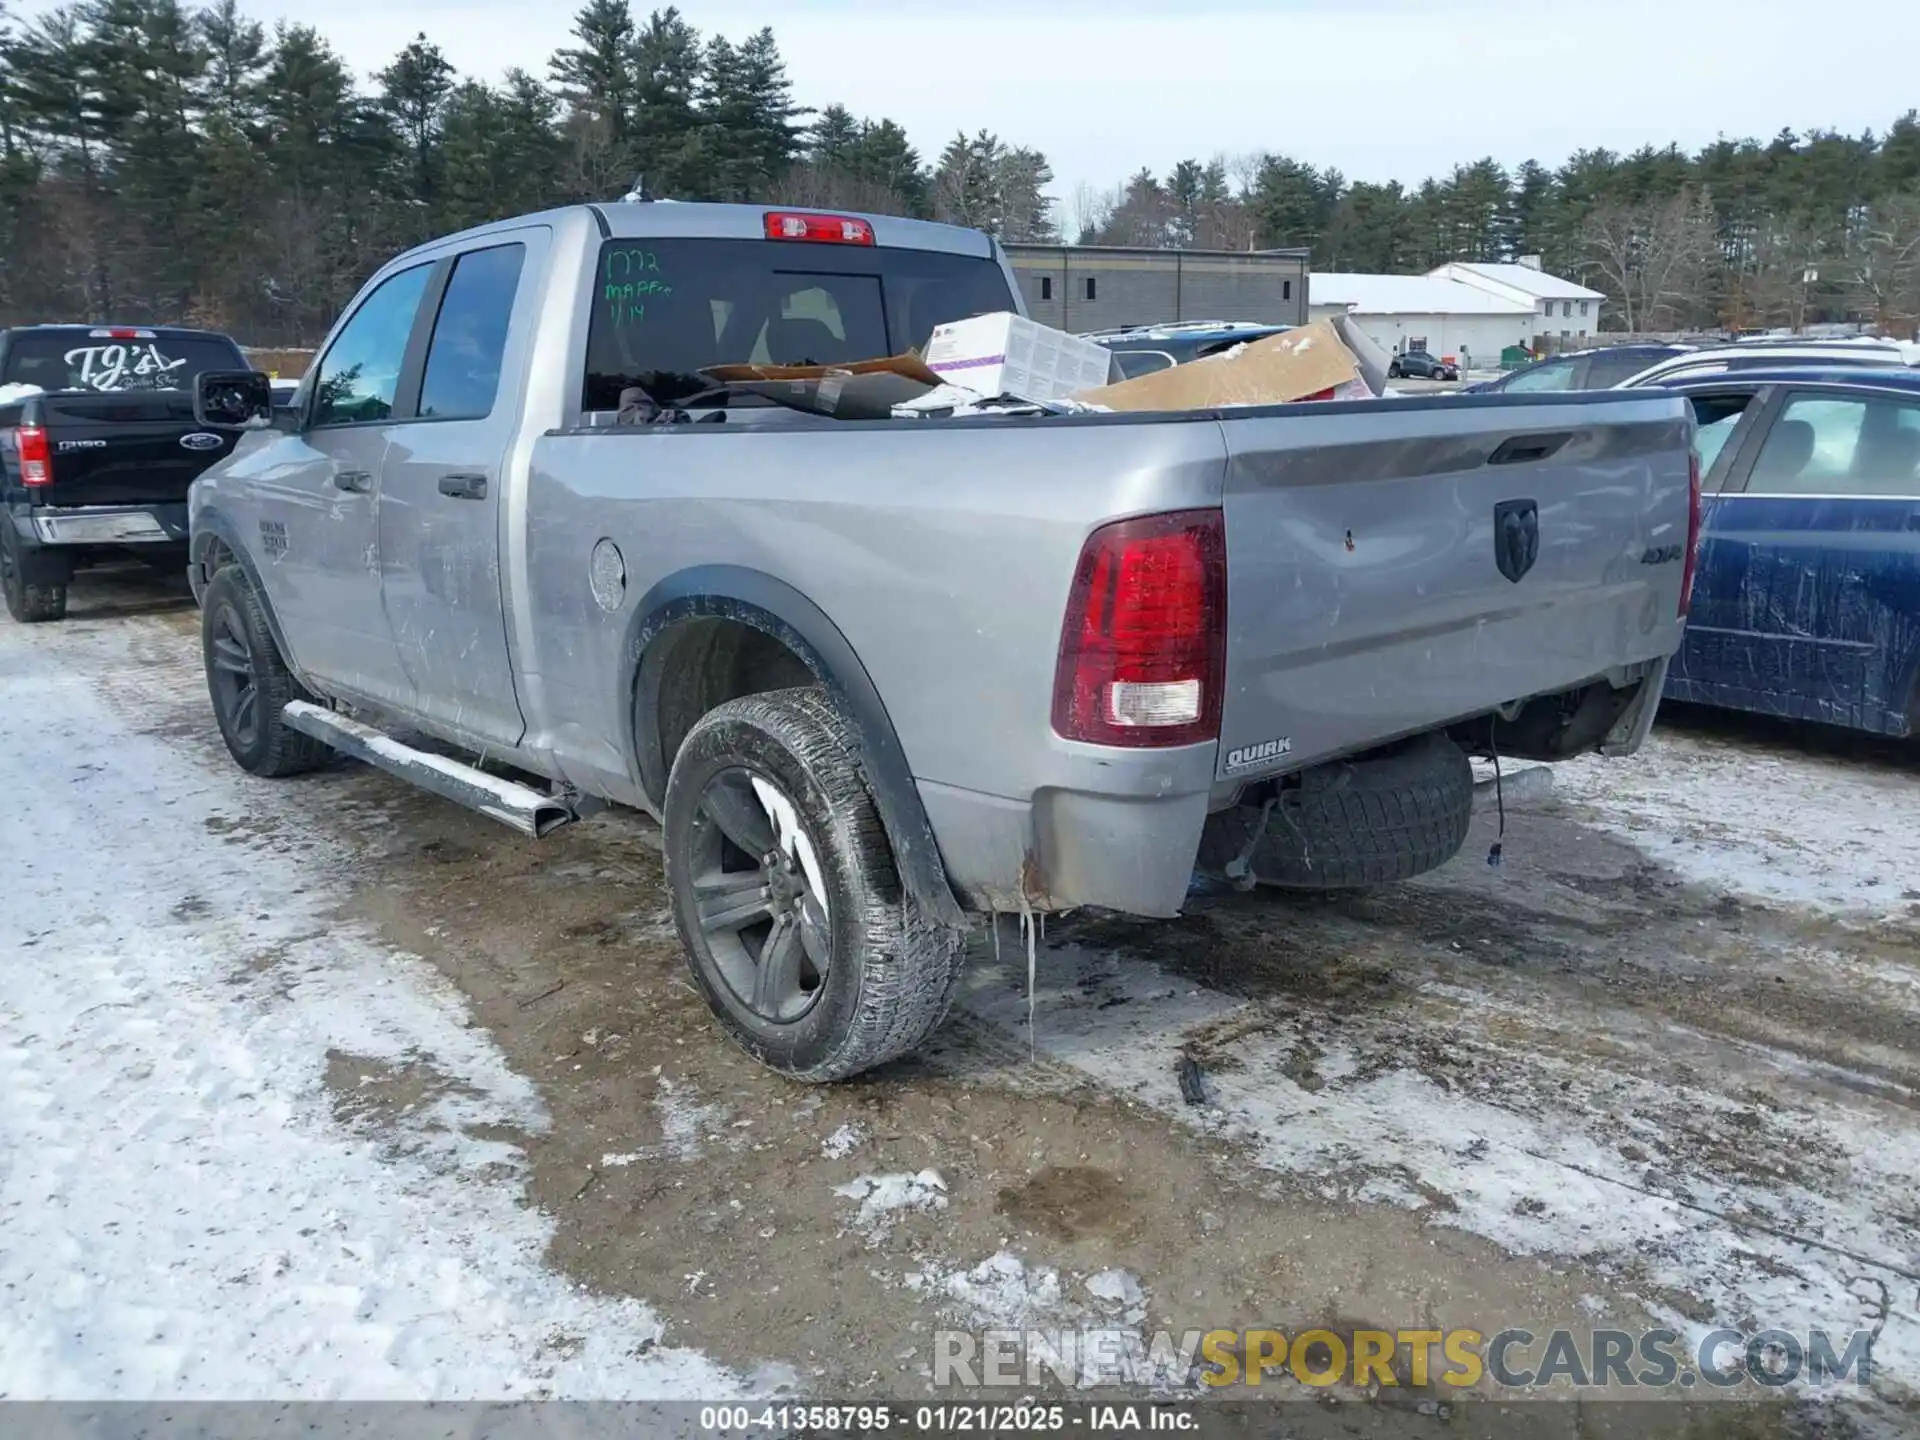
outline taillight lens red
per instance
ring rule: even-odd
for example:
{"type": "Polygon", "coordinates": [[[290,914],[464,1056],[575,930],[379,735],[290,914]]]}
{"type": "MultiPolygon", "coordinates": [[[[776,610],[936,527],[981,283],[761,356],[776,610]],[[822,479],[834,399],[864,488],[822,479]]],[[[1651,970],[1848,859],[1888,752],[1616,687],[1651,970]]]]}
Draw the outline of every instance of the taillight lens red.
{"type": "Polygon", "coordinates": [[[15,442],[19,461],[20,483],[25,486],[44,486],[52,483],[51,452],[46,430],[40,425],[22,425],[15,428],[15,442]]]}
{"type": "Polygon", "coordinates": [[[872,246],[876,243],[871,225],[864,219],[829,214],[773,211],[765,213],[765,235],[769,240],[789,240],[872,246]]]}
{"type": "Polygon", "coordinates": [[[1694,453],[1690,455],[1690,505],[1689,526],[1677,616],[1684,620],[1688,617],[1695,578],[1697,555],[1702,524],[1702,479],[1699,455],[1694,453]]]}
{"type": "Polygon", "coordinates": [[[1095,530],[1082,549],[1065,618],[1055,680],[1052,722],[1063,738],[1108,746],[1165,747],[1216,739],[1220,729],[1226,649],[1226,560],[1223,513],[1212,509],[1166,513],[1117,522],[1095,530]]]}

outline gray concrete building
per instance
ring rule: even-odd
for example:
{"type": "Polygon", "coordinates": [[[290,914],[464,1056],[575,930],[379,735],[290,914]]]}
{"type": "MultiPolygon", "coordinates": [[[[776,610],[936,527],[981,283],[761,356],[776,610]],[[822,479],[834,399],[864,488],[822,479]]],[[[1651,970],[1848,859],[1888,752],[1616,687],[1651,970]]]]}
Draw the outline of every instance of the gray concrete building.
{"type": "Polygon", "coordinates": [[[1019,279],[1029,314],[1042,323],[1074,333],[1183,320],[1234,320],[1303,325],[1308,319],[1309,252],[1303,248],[1252,252],[1071,246],[1010,245],[1005,248],[1019,279]]]}

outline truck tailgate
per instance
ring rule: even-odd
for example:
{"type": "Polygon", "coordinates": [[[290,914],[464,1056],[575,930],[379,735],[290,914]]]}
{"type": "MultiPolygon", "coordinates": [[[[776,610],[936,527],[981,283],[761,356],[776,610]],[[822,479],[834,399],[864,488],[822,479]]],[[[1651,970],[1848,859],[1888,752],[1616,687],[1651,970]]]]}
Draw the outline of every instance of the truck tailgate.
{"type": "Polygon", "coordinates": [[[47,431],[51,458],[52,484],[33,493],[36,504],[61,507],[184,503],[193,479],[232,449],[236,435],[201,431],[194,421],[192,394],[185,391],[102,393],[72,391],[43,394],[31,402],[47,431]]]}
{"type": "Polygon", "coordinates": [[[1678,606],[1689,525],[1691,418],[1679,397],[1595,393],[1539,400],[1496,396],[1291,408],[1284,414],[1223,418],[1229,453],[1224,499],[1228,561],[1228,655],[1218,775],[1223,779],[1288,770],[1445,724],[1527,696],[1566,689],[1619,667],[1668,655],[1679,642],[1678,606]]]}

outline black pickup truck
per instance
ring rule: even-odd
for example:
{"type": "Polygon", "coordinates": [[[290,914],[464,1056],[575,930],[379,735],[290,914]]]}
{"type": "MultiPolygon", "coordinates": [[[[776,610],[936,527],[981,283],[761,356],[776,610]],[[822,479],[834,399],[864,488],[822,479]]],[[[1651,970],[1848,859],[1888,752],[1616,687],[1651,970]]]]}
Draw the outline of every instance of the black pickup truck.
{"type": "Polygon", "coordinates": [[[235,433],[206,430],[195,422],[192,387],[200,372],[250,369],[234,340],[216,332],[165,327],[50,325],[0,330],[0,578],[9,614],[21,622],[56,620],[66,615],[67,587],[76,568],[118,553],[131,553],[157,568],[186,567],[187,488],[202,471],[233,449],[235,433]]]}

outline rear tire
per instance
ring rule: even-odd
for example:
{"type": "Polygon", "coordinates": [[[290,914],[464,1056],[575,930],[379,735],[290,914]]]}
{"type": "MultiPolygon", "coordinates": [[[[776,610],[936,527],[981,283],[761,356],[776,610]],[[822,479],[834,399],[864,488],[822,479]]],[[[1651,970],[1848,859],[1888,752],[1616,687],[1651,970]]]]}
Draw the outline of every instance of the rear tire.
{"type": "MultiPolygon", "coordinates": [[[[1461,850],[1472,820],[1474,779],[1467,755],[1446,736],[1433,733],[1386,753],[1317,767],[1304,773],[1299,787],[1282,791],[1250,860],[1252,875],[1259,883],[1280,888],[1305,889],[1358,888],[1406,880],[1444,865],[1461,850]]],[[[1227,863],[1240,855],[1260,824],[1261,806],[1244,805],[1211,817],[1203,837],[1199,867],[1208,874],[1223,876],[1227,863]]]]}
{"type": "Polygon", "coordinates": [[[963,933],[921,917],[903,889],[888,839],[865,779],[853,730],[821,690],[790,689],[737,698],[709,712],[694,726],[674,758],[663,813],[665,867],[677,926],[696,984],[731,1037],[760,1062],[792,1078],[816,1083],[846,1078],[912,1051],[941,1025],[963,970],[963,933]]]}
{"type": "Polygon", "coordinates": [[[18,623],[42,623],[64,619],[67,612],[69,565],[47,557],[23,544],[10,516],[0,512],[0,586],[9,615],[18,623]]]}
{"type": "Polygon", "coordinates": [[[245,571],[237,565],[222,566],[206,587],[202,612],[203,660],[216,721],[229,751],[243,770],[260,777],[279,778],[317,770],[330,758],[331,750],[322,742],[288,726],[282,712],[289,701],[315,699],[290,672],[276,644],[261,601],[245,571]]]}

